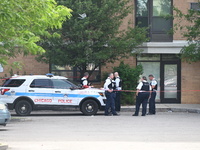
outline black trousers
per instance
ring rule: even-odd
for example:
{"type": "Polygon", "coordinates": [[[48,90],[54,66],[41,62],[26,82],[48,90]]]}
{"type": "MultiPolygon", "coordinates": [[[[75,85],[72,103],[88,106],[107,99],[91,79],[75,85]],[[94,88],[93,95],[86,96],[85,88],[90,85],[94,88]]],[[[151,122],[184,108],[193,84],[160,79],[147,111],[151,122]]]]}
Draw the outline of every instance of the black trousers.
{"type": "Polygon", "coordinates": [[[106,101],[105,114],[105,115],[109,115],[109,109],[111,108],[112,115],[113,114],[117,114],[115,110],[115,101],[116,93],[114,92],[107,92],[106,90],[105,95],[107,99],[106,101]]]}
{"type": "Polygon", "coordinates": [[[121,107],[121,91],[116,91],[115,105],[115,109],[116,111],[120,111],[121,107]]]}
{"type": "Polygon", "coordinates": [[[142,115],[146,115],[146,112],[148,99],[150,95],[150,93],[148,92],[139,92],[137,97],[136,98],[136,109],[135,114],[138,115],[139,113],[140,106],[142,103],[142,115]]]}
{"type": "Polygon", "coordinates": [[[149,113],[151,114],[155,114],[156,112],[155,101],[156,95],[156,91],[152,91],[151,96],[151,98],[149,100],[149,113]]]}

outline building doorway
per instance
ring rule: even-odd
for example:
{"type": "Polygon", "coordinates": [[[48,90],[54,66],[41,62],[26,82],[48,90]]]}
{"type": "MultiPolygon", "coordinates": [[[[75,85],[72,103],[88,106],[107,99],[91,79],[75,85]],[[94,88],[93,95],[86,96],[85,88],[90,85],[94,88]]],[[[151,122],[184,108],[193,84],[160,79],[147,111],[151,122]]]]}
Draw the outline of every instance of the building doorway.
{"type": "Polygon", "coordinates": [[[181,82],[180,77],[181,79],[180,72],[180,63],[178,62],[162,62],[161,65],[161,79],[160,84],[161,90],[160,94],[161,98],[161,103],[180,103],[180,92],[181,86],[180,88],[181,82]]]}
{"type": "Polygon", "coordinates": [[[157,103],[180,103],[181,101],[181,91],[180,93],[181,87],[181,66],[180,59],[177,55],[173,54],[142,54],[137,56],[137,65],[141,64],[143,67],[143,75],[148,76],[149,74],[153,74],[158,82],[158,90],[156,100],[157,103]]]}

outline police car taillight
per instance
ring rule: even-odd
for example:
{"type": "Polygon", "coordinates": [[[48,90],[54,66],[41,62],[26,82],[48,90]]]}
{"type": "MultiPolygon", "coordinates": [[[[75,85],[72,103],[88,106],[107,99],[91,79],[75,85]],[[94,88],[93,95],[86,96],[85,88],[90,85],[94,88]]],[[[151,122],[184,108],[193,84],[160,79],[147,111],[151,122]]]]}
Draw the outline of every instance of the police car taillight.
{"type": "Polygon", "coordinates": [[[11,89],[1,89],[1,95],[3,95],[8,91],[11,89]]]}

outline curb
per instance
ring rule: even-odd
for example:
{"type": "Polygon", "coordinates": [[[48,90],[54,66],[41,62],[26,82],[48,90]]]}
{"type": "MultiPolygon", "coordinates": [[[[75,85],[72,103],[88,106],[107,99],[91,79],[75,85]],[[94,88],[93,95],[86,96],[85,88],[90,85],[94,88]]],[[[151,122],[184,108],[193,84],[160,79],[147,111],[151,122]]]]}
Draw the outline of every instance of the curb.
{"type": "Polygon", "coordinates": [[[0,146],[0,150],[7,150],[8,149],[8,145],[4,144],[1,144],[0,146]]]}
{"type": "MultiPolygon", "coordinates": [[[[192,113],[196,113],[200,114],[200,109],[196,109],[186,108],[156,108],[156,112],[181,112],[192,113]]],[[[135,110],[135,108],[121,108],[121,112],[134,112],[135,110]]]]}

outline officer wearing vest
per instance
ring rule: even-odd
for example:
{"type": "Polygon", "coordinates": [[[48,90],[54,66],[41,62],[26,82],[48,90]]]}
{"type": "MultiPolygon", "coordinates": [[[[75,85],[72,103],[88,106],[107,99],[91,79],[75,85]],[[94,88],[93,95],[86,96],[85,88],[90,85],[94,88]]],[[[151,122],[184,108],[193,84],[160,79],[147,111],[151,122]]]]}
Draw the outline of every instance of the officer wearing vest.
{"type": "Polygon", "coordinates": [[[121,93],[122,87],[121,83],[122,85],[121,81],[122,82],[119,76],[119,73],[117,72],[114,73],[115,78],[116,90],[115,89],[116,93],[115,106],[115,110],[119,112],[121,107],[121,101],[120,103],[121,93]]]}
{"type": "Polygon", "coordinates": [[[136,98],[136,109],[134,114],[132,115],[134,116],[138,116],[140,107],[141,103],[142,105],[142,116],[145,116],[146,115],[147,103],[150,96],[151,89],[150,85],[147,81],[147,79],[144,75],[141,79],[141,81],[138,85],[137,87],[136,98]]]}
{"type": "Polygon", "coordinates": [[[113,73],[110,73],[104,84],[105,93],[106,99],[107,97],[105,111],[105,116],[109,116],[110,115],[109,110],[110,109],[111,109],[111,113],[115,116],[117,116],[118,115],[115,110],[115,99],[116,93],[114,92],[115,88],[115,82],[113,80],[114,76],[113,73]]]}
{"type": "Polygon", "coordinates": [[[150,85],[152,89],[151,96],[149,100],[149,111],[148,115],[155,115],[156,113],[155,101],[157,88],[157,84],[158,84],[153,75],[151,74],[150,73],[149,78],[150,82],[151,80],[150,85]]]}
{"type": "Polygon", "coordinates": [[[81,78],[81,82],[82,88],[88,88],[93,86],[90,86],[90,84],[87,79],[88,79],[89,75],[89,74],[90,73],[86,72],[85,71],[84,76],[85,77],[81,78]]]}

